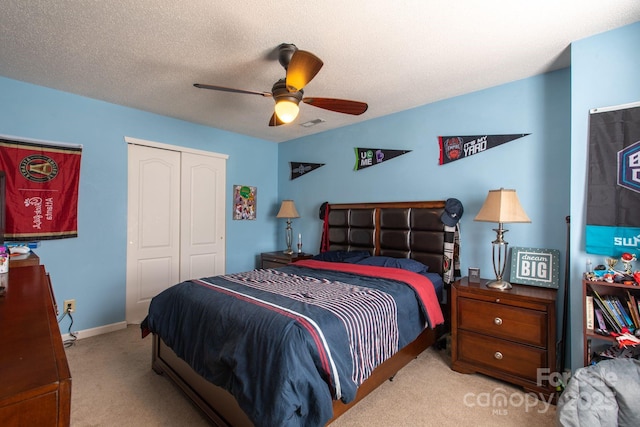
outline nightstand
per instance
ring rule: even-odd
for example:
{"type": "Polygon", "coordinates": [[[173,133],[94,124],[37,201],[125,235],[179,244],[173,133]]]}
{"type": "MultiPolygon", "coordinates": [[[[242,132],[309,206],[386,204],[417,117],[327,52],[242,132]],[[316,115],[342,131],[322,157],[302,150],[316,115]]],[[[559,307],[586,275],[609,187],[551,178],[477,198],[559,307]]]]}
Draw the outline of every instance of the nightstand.
{"type": "Polygon", "coordinates": [[[552,289],[513,284],[513,290],[499,290],[485,287],[489,280],[481,279],[481,283],[469,283],[465,277],[453,283],[451,297],[452,353],[452,369],[462,373],[480,373],[521,386],[528,392],[538,393],[546,398],[555,397],[555,380],[549,385],[549,378],[557,378],[555,342],[556,338],[556,311],[555,302],[557,290],[552,289]]]}
{"type": "Polygon", "coordinates": [[[290,263],[305,259],[309,259],[313,257],[313,254],[303,253],[294,253],[291,255],[286,254],[280,250],[275,252],[271,252],[261,253],[261,264],[260,268],[276,268],[284,266],[290,263]]]}

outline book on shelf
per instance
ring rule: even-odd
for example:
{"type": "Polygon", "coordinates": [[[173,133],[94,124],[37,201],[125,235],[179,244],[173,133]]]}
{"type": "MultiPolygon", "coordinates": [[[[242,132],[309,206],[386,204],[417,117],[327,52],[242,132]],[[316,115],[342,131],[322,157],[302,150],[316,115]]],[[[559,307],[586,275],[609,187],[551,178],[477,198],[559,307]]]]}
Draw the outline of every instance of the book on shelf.
{"type": "Polygon", "coordinates": [[[620,325],[613,315],[609,306],[600,296],[595,290],[593,290],[594,296],[593,300],[596,305],[601,311],[605,320],[609,327],[605,329],[614,331],[620,333],[623,325],[620,325]]]}
{"type": "Polygon", "coordinates": [[[594,312],[593,297],[594,296],[588,295],[584,298],[586,298],[585,303],[585,310],[586,326],[587,330],[593,330],[594,328],[594,312]]]}
{"type": "Polygon", "coordinates": [[[610,307],[613,314],[621,327],[627,327],[635,331],[635,328],[627,315],[625,309],[623,309],[618,297],[609,295],[610,296],[605,296],[605,300],[610,307]]]}
{"type": "Polygon", "coordinates": [[[640,328],[640,312],[638,304],[634,295],[632,295],[628,290],[626,291],[628,299],[627,301],[631,315],[637,328],[640,328]]]}
{"type": "Polygon", "coordinates": [[[625,304],[622,303],[618,297],[612,297],[612,301],[617,308],[621,315],[624,321],[628,327],[633,333],[636,327],[627,308],[625,308],[625,304]]]}
{"type": "Polygon", "coordinates": [[[598,327],[603,330],[607,330],[608,328],[603,315],[602,310],[598,308],[594,308],[595,317],[597,321],[598,327]]]}
{"type": "Polygon", "coordinates": [[[607,296],[604,297],[604,301],[608,306],[611,314],[612,314],[619,326],[626,326],[625,323],[617,309],[614,305],[611,299],[607,296]]]}

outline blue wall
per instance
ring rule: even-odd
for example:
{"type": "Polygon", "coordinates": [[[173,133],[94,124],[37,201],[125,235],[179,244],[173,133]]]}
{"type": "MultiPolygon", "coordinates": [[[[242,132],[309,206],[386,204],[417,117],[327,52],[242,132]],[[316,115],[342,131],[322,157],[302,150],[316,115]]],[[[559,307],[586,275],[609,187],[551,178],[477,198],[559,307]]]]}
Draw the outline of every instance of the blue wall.
{"type": "Polygon", "coordinates": [[[461,96],[343,128],[280,144],[279,157],[279,195],[294,199],[302,217],[294,221],[294,234],[302,233],[304,250],[318,252],[322,224],[318,217],[318,207],[325,200],[333,203],[444,199],[454,197],[462,201],[465,211],[461,221],[461,266],[464,274],[470,266],[480,267],[483,278],[494,278],[491,256],[491,242],[497,237],[493,229],[498,225],[473,221],[489,191],[500,187],[516,189],[523,208],[532,220],[532,224],[507,224],[506,240],[513,246],[559,249],[564,255],[567,237],[566,217],[569,213],[570,101],[570,71],[566,69],[461,96]],[[531,134],[468,158],[439,166],[438,135],[518,134],[531,134]],[[409,153],[378,165],[354,172],[355,147],[413,150],[409,153]],[[294,180],[289,180],[288,165],[290,161],[325,163],[323,167],[294,180]]]}
{"type": "MultiPolygon", "coordinates": [[[[79,199],[79,238],[42,242],[37,252],[51,276],[57,301],[61,303],[65,299],[76,299],[77,309],[73,330],[83,330],[125,321],[127,201],[127,145],[123,138],[127,136],[230,155],[227,162],[227,213],[231,214],[231,189],[234,184],[258,186],[258,218],[254,221],[226,221],[226,272],[249,270],[255,268],[255,253],[273,249],[278,225],[270,211],[277,205],[277,144],[266,141],[181,121],[0,77],[0,134],[83,145],[79,199]]],[[[68,326],[63,323],[62,328],[65,333],[68,326]]]]}
{"type": "MultiPolygon", "coordinates": [[[[585,254],[585,245],[587,173],[588,123],[590,109],[625,104],[640,101],[640,80],[638,72],[640,68],[640,22],[572,43],[572,60],[571,155],[571,256],[572,260],[571,267],[571,366],[575,369],[583,364],[583,342],[582,338],[583,316],[581,278],[584,272],[587,258],[591,258],[593,265],[604,264],[604,257],[585,254]]],[[[636,263],[635,268],[640,269],[636,263]]]]}

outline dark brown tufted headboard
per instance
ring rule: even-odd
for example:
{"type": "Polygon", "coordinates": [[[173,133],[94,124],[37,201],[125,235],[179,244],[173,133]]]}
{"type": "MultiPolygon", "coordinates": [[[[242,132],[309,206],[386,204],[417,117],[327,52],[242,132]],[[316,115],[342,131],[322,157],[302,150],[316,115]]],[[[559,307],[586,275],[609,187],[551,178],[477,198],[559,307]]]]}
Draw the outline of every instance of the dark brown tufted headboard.
{"type": "Polygon", "coordinates": [[[411,258],[421,262],[429,267],[429,271],[441,274],[444,272],[444,250],[445,230],[440,218],[445,206],[445,201],[420,201],[416,202],[401,202],[334,204],[329,205],[328,229],[329,250],[346,250],[350,251],[367,250],[373,255],[388,256],[398,258],[411,258]]]}

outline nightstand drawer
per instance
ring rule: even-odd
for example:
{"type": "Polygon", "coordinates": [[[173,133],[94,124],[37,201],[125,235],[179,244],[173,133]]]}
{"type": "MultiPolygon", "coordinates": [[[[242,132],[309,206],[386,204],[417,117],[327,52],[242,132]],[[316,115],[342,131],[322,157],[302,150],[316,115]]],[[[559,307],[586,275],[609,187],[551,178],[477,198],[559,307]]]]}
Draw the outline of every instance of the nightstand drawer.
{"type": "Polygon", "coordinates": [[[278,268],[284,266],[288,264],[288,262],[282,262],[284,261],[270,259],[262,258],[261,264],[261,268],[266,269],[274,268],[278,268]]]}
{"type": "Polygon", "coordinates": [[[547,367],[547,351],[541,349],[481,335],[464,331],[458,331],[458,361],[470,363],[476,366],[483,366],[531,381],[537,381],[537,368],[547,367]]]}
{"type": "Polygon", "coordinates": [[[499,303],[482,301],[460,297],[457,300],[457,322],[458,328],[496,337],[533,345],[544,348],[547,344],[547,329],[548,321],[546,312],[538,311],[510,306],[499,303]]]}

